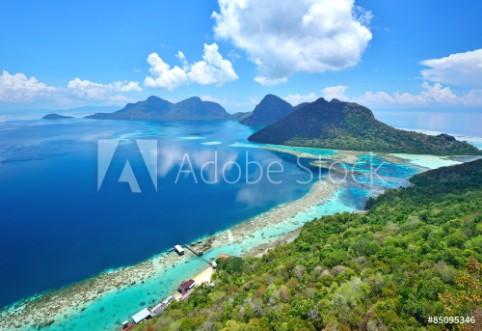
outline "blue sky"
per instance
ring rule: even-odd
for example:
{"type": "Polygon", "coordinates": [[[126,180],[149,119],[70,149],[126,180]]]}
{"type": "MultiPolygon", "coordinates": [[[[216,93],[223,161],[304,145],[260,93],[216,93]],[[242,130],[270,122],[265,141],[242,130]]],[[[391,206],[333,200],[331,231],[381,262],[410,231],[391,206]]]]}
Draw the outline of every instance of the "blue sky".
{"type": "Polygon", "coordinates": [[[0,109],[54,108],[62,109],[88,105],[121,105],[155,95],[175,101],[194,95],[221,102],[228,111],[249,111],[266,93],[274,93],[293,103],[313,100],[319,96],[334,97],[359,102],[376,109],[401,109],[422,108],[429,111],[447,108],[482,109],[482,103],[482,3],[468,0],[458,1],[344,0],[261,1],[219,0],[138,1],[134,2],[104,1],[46,1],[10,1],[1,3],[0,38],[0,109]]]}

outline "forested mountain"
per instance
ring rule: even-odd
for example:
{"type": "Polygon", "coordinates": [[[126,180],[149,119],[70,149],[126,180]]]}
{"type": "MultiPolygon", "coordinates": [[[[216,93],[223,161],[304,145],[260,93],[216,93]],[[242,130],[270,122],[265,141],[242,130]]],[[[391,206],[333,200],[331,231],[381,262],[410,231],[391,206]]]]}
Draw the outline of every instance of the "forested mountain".
{"type": "Polygon", "coordinates": [[[262,143],[337,149],[426,154],[481,154],[480,150],[465,142],[459,142],[454,137],[444,134],[433,136],[393,128],[377,120],[369,109],[356,103],[344,102],[334,99],[329,102],[321,98],[316,101],[302,106],[278,121],[264,128],[250,136],[249,140],[262,143]]]}
{"type": "Polygon", "coordinates": [[[246,125],[255,126],[266,126],[271,124],[279,120],[289,114],[294,110],[293,106],[284,100],[272,94],[267,94],[261,101],[250,114],[246,117],[240,120],[240,122],[246,125]]]}
{"type": "Polygon", "coordinates": [[[145,100],[134,103],[129,103],[122,109],[113,113],[98,113],[93,115],[87,116],[87,118],[98,119],[112,119],[135,120],[169,120],[173,121],[196,120],[202,121],[219,120],[226,120],[232,118],[221,105],[214,102],[204,101],[197,97],[192,97],[176,103],[172,103],[168,101],[155,96],[151,96],[145,100]]]}

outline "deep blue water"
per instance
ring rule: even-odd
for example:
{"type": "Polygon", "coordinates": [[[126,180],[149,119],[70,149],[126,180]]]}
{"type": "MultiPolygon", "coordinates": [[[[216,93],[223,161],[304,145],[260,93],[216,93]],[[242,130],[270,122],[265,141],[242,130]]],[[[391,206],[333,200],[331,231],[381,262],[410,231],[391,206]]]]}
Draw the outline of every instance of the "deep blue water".
{"type": "MultiPolygon", "coordinates": [[[[320,173],[324,181],[328,177],[326,171],[310,165],[311,159],[298,159],[294,155],[250,147],[246,139],[252,133],[251,129],[233,121],[214,123],[162,123],[74,119],[54,121],[23,119],[0,122],[0,271],[0,307],[43,291],[54,289],[91,277],[107,269],[138,263],[177,244],[189,243],[197,238],[217,232],[265,211],[279,204],[299,198],[309,191],[312,183],[320,173]],[[115,141],[118,145],[99,191],[98,189],[98,139],[115,141]],[[135,139],[157,141],[157,147],[149,151],[157,160],[157,191],[135,139]],[[132,193],[127,183],[118,181],[128,161],[138,182],[141,193],[132,193]],[[280,173],[277,165],[269,178],[265,174],[272,162],[280,162],[284,169],[280,173]],[[219,168],[216,173],[213,164],[216,160],[219,168]],[[306,172],[307,168],[313,172],[313,178],[306,172]],[[262,168],[258,168],[252,162],[258,162],[262,168]],[[214,183],[204,183],[202,177],[214,183]]],[[[407,179],[419,171],[412,167],[387,162],[373,155],[365,155],[354,165],[346,165],[348,183],[340,184],[340,204],[360,210],[368,197],[389,188],[406,185],[407,179]],[[374,169],[380,167],[377,176],[372,176],[374,169]]],[[[317,155],[331,155],[333,151],[315,150],[317,155]]]]}
{"type": "MultiPolygon", "coordinates": [[[[0,274],[0,307],[41,291],[57,288],[89,277],[107,269],[136,263],[175,245],[189,242],[201,236],[210,234],[267,210],[275,205],[300,197],[310,189],[309,185],[298,185],[296,179],[305,179],[305,173],[290,156],[259,149],[234,148],[229,146],[232,142],[243,141],[251,133],[250,129],[234,122],[184,124],[86,120],[75,119],[57,121],[27,120],[0,123],[0,274]],[[200,166],[205,162],[213,159],[216,151],[221,165],[234,160],[240,165],[241,175],[239,184],[228,184],[221,177],[216,184],[204,184],[200,177],[200,166]],[[283,161],[284,173],[274,174],[271,179],[282,181],[281,185],[270,184],[265,176],[258,184],[246,185],[246,159],[262,162],[265,171],[269,162],[275,160],[283,161]],[[97,139],[123,138],[117,149],[100,190],[97,192],[97,139]],[[156,191],[133,138],[158,140],[158,191],[156,191]],[[142,193],[132,193],[127,183],[117,182],[126,161],[130,163],[141,188],[142,193]],[[175,182],[184,153],[188,154],[198,181],[197,185],[192,174],[181,175],[177,184],[175,182]]],[[[225,172],[227,180],[231,181],[238,177],[238,168],[232,167],[225,172]]],[[[208,168],[204,173],[205,177],[213,179],[213,170],[208,168]]],[[[258,172],[250,169],[250,179],[254,180],[258,172]]]]}

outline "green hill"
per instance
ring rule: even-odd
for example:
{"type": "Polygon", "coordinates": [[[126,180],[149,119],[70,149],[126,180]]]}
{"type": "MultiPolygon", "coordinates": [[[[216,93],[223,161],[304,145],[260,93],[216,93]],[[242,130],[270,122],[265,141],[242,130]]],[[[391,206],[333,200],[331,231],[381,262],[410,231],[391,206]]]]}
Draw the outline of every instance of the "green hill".
{"type": "Polygon", "coordinates": [[[260,258],[231,258],[219,262],[214,278],[215,287],[200,286],[186,302],[172,304],[166,312],[142,325],[136,330],[274,330],[443,330],[447,328],[457,330],[481,330],[482,316],[482,193],[482,159],[473,162],[423,173],[412,178],[413,186],[389,191],[370,201],[366,213],[351,214],[347,213],[317,219],[305,225],[295,242],[277,247],[260,258]],[[429,324],[429,316],[475,316],[476,324],[429,324]]]}
{"type": "Polygon", "coordinates": [[[111,119],[134,120],[172,121],[200,121],[223,120],[233,119],[221,105],[214,102],[204,101],[197,97],[192,97],[176,103],[172,103],[168,101],[155,96],[151,96],[145,100],[134,103],[129,103],[121,110],[111,113],[98,113],[86,117],[93,119],[111,119]]]}
{"type": "Polygon", "coordinates": [[[283,118],[250,136],[249,140],[254,142],[335,149],[406,153],[427,154],[436,154],[440,155],[447,154],[481,154],[480,150],[465,142],[460,142],[448,135],[443,134],[436,136],[432,136],[419,133],[396,129],[376,120],[372,112],[367,108],[355,103],[343,102],[333,99],[330,103],[321,98],[316,101],[302,106],[283,118]]]}

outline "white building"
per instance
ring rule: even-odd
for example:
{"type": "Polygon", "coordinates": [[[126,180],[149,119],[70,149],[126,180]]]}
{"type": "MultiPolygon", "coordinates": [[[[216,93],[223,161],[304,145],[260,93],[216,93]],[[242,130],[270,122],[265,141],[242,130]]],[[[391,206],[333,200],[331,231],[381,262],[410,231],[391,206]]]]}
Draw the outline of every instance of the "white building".
{"type": "Polygon", "coordinates": [[[184,255],[184,251],[182,247],[179,245],[175,245],[174,248],[176,252],[180,255],[184,255]]]}
{"type": "Polygon", "coordinates": [[[146,308],[137,313],[131,317],[135,324],[137,324],[143,321],[144,320],[148,319],[152,316],[150,310],[146,308]]]}

